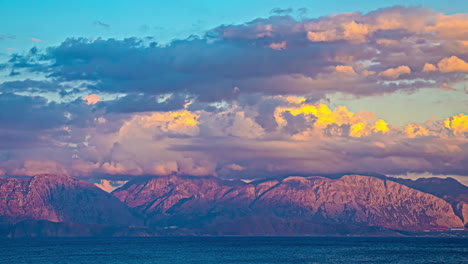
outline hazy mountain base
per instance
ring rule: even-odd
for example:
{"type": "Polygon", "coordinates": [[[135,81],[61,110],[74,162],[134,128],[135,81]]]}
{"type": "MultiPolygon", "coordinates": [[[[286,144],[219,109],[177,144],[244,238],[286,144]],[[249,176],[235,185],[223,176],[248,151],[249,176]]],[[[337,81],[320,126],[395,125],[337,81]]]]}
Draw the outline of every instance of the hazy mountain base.
{"type": "Polygon", "coordinates": [[[453,235],[459,236],[467,233],[454,230],[461,228],[462,222],[454,213],[450,205],[441,199],[396,183],[365,176],[348,176],[333,180],[317,177],[291,177],[280,180],[267,180],[250,183],[223,181],[217,178],[181,177],[156,177],[134,180],[112,193],[125,203],[87,183],[64,176],[43,175],[11,182],[0,178],[0,199],[2,203],[0,214],[0,237],[67,237],[90,236],[104,237],[115,236],[167,236],[190,235],[244,235],[267,236],[275,235],[350,236],[453,235]]]}
{"type": "MultiPolygon", "coordinates": [[[[468,237],[468,232],[464,231],[437,230],[433,230],[429,232],[412,232],[397,230],[392,230],[380,227],[368,227],[364,226],[344,227],[330,227],[326,225],[313,223],[311,224],[300,224],[300,232],[276,233],[277,227],[274,222],[269,219],[266,220],[267,224],[261,228],[255,229],[259,225],[266,223],[258,219],[254,219],[258,221],[250,227],[246,228],[241,232],[233,232],[232,225],[239,226],[234,222],[221,226],[214,226],[208,229],[198,230],[170,227],[148,228],[150,227],[115,227],[79,224],[74,223],[52,222],[44,220],[36,221],[30,220],[20,222],[14,225],[0,225],[0,237],[10,238],[29,237],[145,237],[168,236],[324,236],[385,237],[407,236],[444,237],[468,237]]],[[[278,223],[282,225],[290,226],[290,223],[278,223]]],[[[243,225],[251,221],[244,220],[243,225]]],[[[280,230],[286,230],[283,226],[280,230]]]]}

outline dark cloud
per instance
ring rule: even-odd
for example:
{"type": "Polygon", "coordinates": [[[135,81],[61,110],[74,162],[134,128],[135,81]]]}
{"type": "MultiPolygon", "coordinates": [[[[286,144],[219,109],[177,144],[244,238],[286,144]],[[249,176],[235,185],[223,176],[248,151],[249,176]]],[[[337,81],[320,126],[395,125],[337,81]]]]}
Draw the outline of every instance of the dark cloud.
{"type": "Polygon", "coordinates": [[[11,40],[16,39],[16,36],[15,35],[7,34],[0,34],[0,41],[5,40],[11,40]]]}
{"type": "Polygon", "coordinates": [[[463,48],[454,46],[458,40],[437,32],[437,13],[428,9],[395,7],[364,14],[352,13],[299,21],[286,15],[254,20],[245,24],[222,26],[212,29],[202,37],[193,36],[183,40],[176,40],[167,45],[162,46],[144,39],[130,38],[122,40],[111,39],[90,41],[84,38],[68,39],[58,46],[48,48],[46,52],[40,53],[33,49],[26,55],[14,54],[9,61],[16,68],[25,68],[33,72],[43,73],[55,81],[88,81],[95,82],[87,88],[95,92],[158,95],[175,92],[196,96],[202,101],[210,102],[235,99],[239,94],[233,91],[236,86],[242,94],[259,93],[268,95],[281,94],[308,94],[323,98],[329,93],[342,92],[361,96],[388,93],[398,90],[441,87],[445,83],[458,82],[466,79],[466,74],[458,72],[433,72],[429,74],[420,72],[426,62],[436,64],[445,57],[456,56],[463,60],[468,60],[468,56],[463,48]],[[410,67],[411,73],[387,77],[379,73],[402,66],[410,67]],[[350,69],[348,73],[338,71],[336,67],[344,65],[350,69]],[[388,82],[393,81],[404,80],[404,82],[388,82]]]}
{"type": "Polygon", "coordinates": [[[98,107],[104,107],[108,113],[132,113],[137,112],[160,111],[172,111],[180,109],[184,107],[184,104],[188,102],[185,96],[176,95],[172,95],[167,98],[162,99],[156,96],[150,95],[128,95],[114,100],[105,101],[98,103],[98,107]]]}
{"type": "MultiPolygon", "coordinates": [[[[26,80],[8,81],[4,82],[0,84],[0,90],[3,92],[29,92],[36,93],[46,91],[55,92],[63,89],[70,88],[66,86],[55,81],[41,81],[29,79],[24,79],[26,80]]],[[[15,72],[14,76],[15,75],[19,75],[21,73],[15,72]]]]}
{"type": "Polygon", "coordinates": [[[110,28],[110,25],[97,20],[93,22],[93,25],[96,26],[107,28],[107,29],[110,28]]]}
{"type": "Polygon", "coordinates": [[[66,124],[66,119],[63,110],[61,112],[60,105],[52,102],[50,104],[45,98],[38,96],[22,96],[10,93],[2,93],[0,96],[0,123],[2,124],[2,128],[7,129],[45,129],[54,127],[60,124],[66,124]]]}
{"type": "MultiPolygon", "coordinates": [[[[4,129],[2,127],[0,130],[0,148],[4,151],[8,149],[29,149],[35,147],[39,144],[41,144],[42,138],[41,140],[40,135],[36,132],[21,130],[11,129],[13,128],[9,127],[4,129]]],[[[4,157],[5,161],[9,159],[9,157],[4,157]]]]}
{"type": "Polygon", "coordinates": [[[286,9],[280,8],[275,8],[271,10],[270,13],[279,15],[283,15],[288,14],[293,12],[293,9],[291,8],[284,8],[286,9]]]}
{"type": "Polygon", "coordinates": [[[62,126],[66,126],[70,125],[78,127],[85,127],[93,125],[93,121],[98,115],[103,114],[96,111],[92,106],[86,105],[80,98],[74,101],[58,103],[53,101],[50,101],[44,97],[38,96],[28,96],[5,92],[0,94],[0,118],[1,128],[6,129],[33,130],[38,131],[52,129],[62,126]]]}

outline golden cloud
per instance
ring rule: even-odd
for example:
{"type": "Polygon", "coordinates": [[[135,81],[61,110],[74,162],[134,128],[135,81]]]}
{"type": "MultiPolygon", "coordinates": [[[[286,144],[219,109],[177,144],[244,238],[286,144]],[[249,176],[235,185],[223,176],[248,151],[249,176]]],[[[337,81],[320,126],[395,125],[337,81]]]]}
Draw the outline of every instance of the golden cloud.
{"type": "Polygon", "coordinates": [[[446,128],[450,129],[456,135],[462,135],[467,132],[468,132],[468,115],[466,115],[462,113],[460,113],[460,114],[452,116],[444,120],[444,124],[446,128]]]}

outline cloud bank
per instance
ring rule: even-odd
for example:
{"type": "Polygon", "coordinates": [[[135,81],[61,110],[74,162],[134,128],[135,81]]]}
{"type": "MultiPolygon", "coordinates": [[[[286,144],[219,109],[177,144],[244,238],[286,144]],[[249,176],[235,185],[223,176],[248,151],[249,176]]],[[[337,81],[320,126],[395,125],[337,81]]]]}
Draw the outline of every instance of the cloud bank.
{"type": "Polygon", "coordinates": [[[332,15],[313,19],[297,19],[289,15],[291,10],[275,10],[270,18],[260,18],[241,25],[221,25],[202,35],[158,45],[152,38],[102,39],[72,38],[43,50],[33,48],[29,52],[13,54],[2,67],[16,74],[0,84],[0,174],[31,174],[42,172],[61,173],[76,176],[92,176],[98,174],[143,175],[149,174],[164,175],[172,174],[213,175],[226,178],[258,178],[289,174],[369,173],[404,174],[408,172],[468,175],[468,116],[462,113],[439,120],[424,120],[403,126],[394,126],[370,111],[350,111],[345,107],[325,103],[328,96],[337,92],[359,97],[375,96],[396,92],[435,88],[464,94],[453,87],[468,80],[468,14],[448,15],[421,7],[408,8],[391,7],[364,14],[358,12],[332,15]]]}

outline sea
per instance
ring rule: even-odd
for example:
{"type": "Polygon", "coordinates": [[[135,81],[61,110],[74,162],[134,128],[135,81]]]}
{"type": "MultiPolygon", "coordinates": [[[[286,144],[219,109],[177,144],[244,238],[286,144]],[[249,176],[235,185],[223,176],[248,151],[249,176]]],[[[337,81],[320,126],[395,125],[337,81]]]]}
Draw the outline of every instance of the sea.
{"type": "Polygon", "coordinates": [[[65,263],[69,264],[80,263],[86,264],[105,263],[230,263],[385,263],[468,263],[468,238],[391,237],[239,237],[153,237],[151,238],[40,238],[0,239],[0,263],[12,264],[17,263],[65,263]]]}

